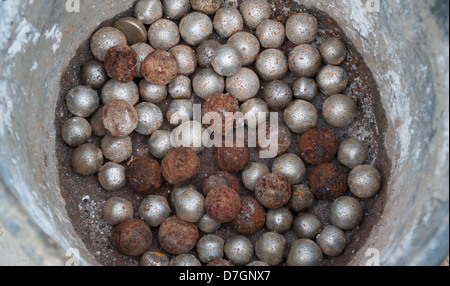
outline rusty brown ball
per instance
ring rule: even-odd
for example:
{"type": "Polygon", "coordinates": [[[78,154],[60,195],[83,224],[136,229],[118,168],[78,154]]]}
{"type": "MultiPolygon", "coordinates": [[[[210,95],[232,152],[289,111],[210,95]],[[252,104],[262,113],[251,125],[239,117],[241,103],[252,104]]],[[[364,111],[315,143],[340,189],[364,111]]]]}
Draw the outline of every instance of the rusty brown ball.
{"type": "Polygon", "coordinates": [[[346,168],[339,164],[329,162],[315,167],[311,174],[310,179],[310,186],[311,190],[317,199],[322,200],[334,201],[336,199],[346,194],[348,190],[348,177],[349,173],[346,168]]]}
{"type": "Polygon", "coordinates": [[[146,195],[152,193],[156,190],[160,188],[163,182],[160,164],[155,160],[151,158],[140,158],[132,161],[127,168],[126,177],[127,184],[129,188],[138,193],[144,194],[146,195]]]}
{"type": "Polygon", "coordinates": [[[233,230],[239,233],[246,235],[251,235],[256,233],[261,230],[264,226],[266,221],[266,212],[264,208],[258,203],[256,199],[250,196],[242,197],[241,204],[241,208],[238,214],[234,220],[230,224],[233,230]]]}
{"type": "Polygon", "coordinates": [[[230,222],[234,220],[238,214],[241,208],[241,200],[239,196],[236,191],[230,188],[226,187],[219,187],[209,192],[205,202],[206,212],[215,220],[219,222],[226,223],[230,222]]]}
{"type": "Polygon", "coordinates": [[[276,209],[281,207],[287,204],[291,198],[292,192],[290,183],[286,177],[280,174],[270,173],[262,177],[259,181],[258,181],[255,194],[258,202],[265,207],[271,209],[276,209]]]}
{"type": "MultiPolygon", "coordinates": [[[[227,130],[232,131],[235,126],[234,121],[227,125],[226,118],[226,113],[235,113],[240,111],[239,102],[228,94],[216,94],[209,98],[204,104],[202,110],[202,119],[209,113],[216,113],[220,115],[222,119],[222,135],[225,135],[227,130]]],[[[214,125],[214,120],[211,120],[211,124],[204,125],[208,128],[214,125]]]]}
{"type": "Polygon", "coordinates": [[[171,184],[175,186],[183,186],[186,182],[194,177],[199,174],[200,170],[201,164],[200,160],[197,154],[193,151],[189,149],[181,147],[171,150],[163,160],[161,165],[163,177],[171,184]]]}
{"type": "Polygon", "coordinates": [[[128,136],[137,128],[139,121],[138,115],[134,107],[124,101],[118,100],[114,100],[103,107],[102,112],[102,118],[103,126],[107,133],[114,137],[118,137],[120,138],[128,136]]]}
{"type": "Polygon", "coordinates": [[[199,234],[198,229],[195,224],[186,222],[181,220],[175,216],[173,216],[166,219],[161,225],[158,234],[158,239],[160,244],[163,249],[171,254],[176,255],[186,254],[192,250],[196,245],[199,238],[199,234]]]}
{"type": "Polygon", "coordinates": [[[331,161],[335,157],[338,151],[339,147],[339,143],[337,138],[333,131],[326,129],[312,129],[304,134],[301,139],[300,144],[300,148],[301,156],[304,161],[309,164],[315,165],[319,165],[331,161]]]}
{"type": "Polygon", "coordinates": [[[239,182],[237,178],[229,173],[221,171],[215,174],[210,176],[205,180],[203,188],[203,193],[206,197],[213,189],[220,187],[226,187],[231,188],[237,192],[235,193],[239,193],[240,189],[239,182]]]}
{"type": "Polygon", "coordinates": [[[220,147],[216,148],[215,155],[217,164],[220,169],[227,172],[232,173],[236,173],[242,171],[248,165],[250,158],[250,150],[246,147],[236,147],[236,143],[234,147],[220,147]]]}
{"type": "Polygon", "coordinates": [[[147,58],[143,61],[142,66],[142,73],[146,81],[153,84],[163,85],[167,85],[173,81],[176,77],[178,73],[178,66],[177,61],[175,57],[172,53],[166,51],[160,50],[156,50],[147,56],[147,58]]]}
{"type": "Polygon", "coordinates": [[[118,46],[111,48],[107,51],[105,59],[105,67],[108,75],[112,78],[120,82],[128,83],[134,79],[137,75],[139,71],[139,62],[137,53],[129,46],[118,46]]]}
{"type": "Polygon", "coordinates": [[[151,247],[152,241],[152,234],[151,229],[149,225],[143,221],[138,219],[130,219],[121,223],[116,229],[114,233],[114,244],[117,250],[121,253],[127,256],[138,256],[142,255],[151,247]]]}

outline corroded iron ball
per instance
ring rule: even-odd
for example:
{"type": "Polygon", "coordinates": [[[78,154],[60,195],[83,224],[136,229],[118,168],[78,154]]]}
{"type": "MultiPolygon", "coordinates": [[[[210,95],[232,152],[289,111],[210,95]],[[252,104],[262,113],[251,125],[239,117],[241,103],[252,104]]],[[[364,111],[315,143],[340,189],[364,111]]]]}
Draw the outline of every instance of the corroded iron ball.
{"type": "Polygon", "coordinates": [[[134,219],[130,219],[122,222],[116,229],[114,233],[114,244],[117,250],[121,253],[127,256],[140,256],[144,254],[150,248],[152,241],[152,233],[149,225],[142,220],[134,219]]]}

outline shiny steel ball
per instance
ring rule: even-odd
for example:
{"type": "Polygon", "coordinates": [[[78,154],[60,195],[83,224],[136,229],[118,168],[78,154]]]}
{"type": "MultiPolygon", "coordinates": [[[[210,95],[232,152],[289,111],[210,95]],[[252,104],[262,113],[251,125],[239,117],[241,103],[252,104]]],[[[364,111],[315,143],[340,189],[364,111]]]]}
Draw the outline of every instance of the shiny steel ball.
{"type": "Polygon", "coordinates": [[[168,89],[166,85],[159,85],[150,83],[143,79],[140,83],[139,85],[139,89],[140,95],[143,101],[148,102],[155,104],[159,104],[163,102],[167,97],[168,93],[168,89]]]}
{"type": "Polygon", "coordinates": [[[107,52],[110,48],[123,45],[127,45],[127,40],[124,34],[119,30],[115,28],[111,27],[104,27],[97,31],[92,37],[90,41],[90,45],[92,53],[94,57],[102,62],[104,62],[107,52]]]}
{"type": "Polygon", "coordinates": [[[241,53],[243,57],[243,66],[247,66],[254,63],[261,50],[261,47],[259,41],[253,34],[246,32],[238,32],[231,36],[228,41],[228,44],[235,46],[241,53]]]}
{"type": "Polygon", "coordinates": [[[270,6],[266,0],[246,0],[241,4],[240,9],[242,15],[247,26],[252,29],[256,29],[263,21],[270,18],[271,14],[271,10],[270,6]]]}
{"type": "Polygon", "coordinates": [[[268,167],[264,164],[260,163],[250,163],[242,172],[242,179],[245,187],[249,190],[254,191],[256,190],[256,186],[260,178],[269,173],[270,173],[270,171],[268,167]]]}
{"type": "Polygon", "coordinates": [[[66,98],[66,104],[68,109],[70,113],[78,117],[83,117],[85,118],[90,116],[98,109],[99,105],[100,99],[96,91],[90,87],[84,86],[78,86],[70,90],[66,98]]]}
{"type": "Polygon", "coordinates": [[[103,209],[103,215],[106,222],[114,226],[118,225],[125,220],[133,218],[133,212],[134,212],[132,204],[128,200],[118,197],[114,197],[105,202],[103,209]]]}
{"type": "Polygon", "coordinates": [[[322,68],[317,75],[317,83],[320,91],[326,95],[331,95],[338,94],[345,90],[348,84],[348,76],[344,69],[340,67],[328,65],[322,68]]]}
{"type": "Polygon", "coordinates": [[[318,86],[315,80],[311,78],[301,77],[294,82],[292,86],[293,96],[297,99],[305,100],[310,102],[314,100],[319,91],[318,86]]]}
{"type": "Polygon", "coordinates": [[[308,210],[313,207],[315,200],[314,194],[311,191],[307,185],[295,185],[293,186],[292,187],[292,196],[290,201],[288,204],[289,206],[293,211],[298,213],[307,211],[308,210]]]}
{"type": "Polygon", "coordinates": [[[221,76],[216,73],[212,68],[204,68],[206,69],[199,70],[196,74],[193,79],[193,89],[195,94],[202,99],[207,100],[212,96],[216,94],[222,94],[225,89],[225,79],[221,76]]]}
{"type": "Polygon", "coordinates": [[[209,15],[216,13],[224,3],[224,1],[222,0],[191,0],[191,5],[193,9],[199,12],[209,15]]]}
{"type": "Polygon", "coordinates": [[[220,8],[215,15],[213,22],[215,30],[220,37],[224,38],[228,38],[234,34],[240,31],[244,28],[244,20],[238,9],[234,8],[220,8]]]}
{"type": "Polygon", "coordinates": [[[108,134],[103,138],[101,146],[104,157],[113,162],[118,163],[123,162],[128,159],[132,156],[133,148],[133,144],[131,139],[129,136],[118,138],[120,137],[114,137],[108,134]]]}
{"type": "Polygon", "coordinates": [[[337,38],[333,37],[328,39],[320,45],[319,50],[322,56],[323,60],[324,63],[328,65],[338,65],[342,63],[345,59],[347,54],[347,49],[344,43],[340,40],[337,38]]]}
{"type": "Polygon", "coordinates": [[[241,105],[241,111],[244,116],[245,123],[249,126],[253,126],[257,127],[264,122],[264,118],[266,120],[269,118],[270,114],[269,106],[267,104],[264,100],[257,98],[253,98],[248,100],[241,105]]]}
{"type": "Polygon", "coordinates": [[[157,130],[151,136],[149,140],[148,147],[148,148],[150,152],[154,157],[158,159],[162,159],[174,148],[171,143],[170,139],[171,135],[171,131],[157,130]]]}
{"type": "Polygon", "coordinates": [[[168,89],[168,91],[170,95],[173,99],[190,99],[192,95],[192,83],[190,78],[186,76],[180,75],[175,78],[173,82],[169,84],[168,89]]]}
{"type": "Polygon", "coordinates": [[[255,248],[255,252],[258,258],[262,261],[267,263],[272,266],[276,266],[280,264],[285,260],[286,256],[287,246],[287,242],[286,238],[282,235],[278,233],[274,232],[269,232],[264,234],[256,241],[255,248]]]}
{"type": "Polygon", "coordinates": [[[187,100],[174,100],[170,105],[167,114],[167,119],[171,125],[179,125],[183,122],[187,121],[192,120],[193,116],[193,105],[191,101],[187,100]]]}
{"type": "Polygon", "coordinates": [[[238,72],[231,76],[227,77],[226,82],[226,89],[229,94],[236,99],[241,102],[246,101],[256,96],[260,89],[260,81],[258,76],[253,70],[246,68],[241,68],[238,72]]]}
{"type": "Polygon", "coordinates": [[[205,148],[203,141],[203,136],[206,130],[204,126],[200,122],[194,121],[188,121],[183,123],[175,129],[172,133],[171,142],[176,148],[181,147],[189,148],[193,151],[198,154],[202,152],[205,148]]]}
{"type": "Polygon", "coordinates": [[[306,101],[301,100],[297,100],[292,103],[285,109],[284,116],[284,121],[291,131],[295,133],[304,133],[317,126],[318,116],[317,109],[310,103],[306,101]]]}
{"type": "Polygon", "coordinates": [[[324,254],[331,257],[335,257],[340,255],[343,251],[346,245],[346,241],[345,234],[342,230],[334,226],[328,226],[317,236],[316,241],[319,246],[324,254]]]}
{"type": "Polygon", "coordinates": [[[374,197],[378,193],[381,188],[382,184],[382,177],[379,171],[375,168],[369,165],[359,165],[353,169],[349,176],[348,180],[350,191],[357,197],[362,199],[366,199],[374,197]]]}
{"type": "Polygon", "coordinates": [[[101,98],[104,105],[110,104],[113,100],[120,100],[124,101],[133,106],[137,104],[139,100],[139,89],[136,83],[132,81],[128,83],[123,83],[112,79],[106,83],[102,90],[101,94],[101,98]]]}
{"type": "Polygon", "coordinates": [[[315,239],[318,234],[322,231],[323,225],[319,217],[313,214],[309,213],[300,213],[294,221],[293,225],[293,229],[297,237],[301,239],[315,239]]]}
{"type": "Polygon", "coordinates": [[[209,214],[205,213],[201,219],[196,224],[199,230],[206,233],[213,233],[220,229],[222,223],[217,221],[212,218],[209,214]]]}
{"type": "Polygon", "coordinates": [[[99,181],[104,190],[111,191],[116,191],[121,189],[126,186],[126,171],[125,167],[113,162],[109,162],[103,166],[100,170],[98,176],[99,181]]]}
{"type": "Polygon", "coordinates": [[[244,265],[248,263],[252,260],[254,253],[254,248],[253,244],[250,239],[246,237],[241,235],[237,235],[228,240],[225,245],[224,250],[227,259],[231,261],[235,265],[244,265]]]}
{"type": "Polygon", "coordinates": [[[260,261],[256,261],[252,262],[246,265],[249,267],[270,267],[270,265],[264,262],[260,261]]]}
{"type": "Polygon", "coordinates": [[[203,265],[201,263],[194,255],[190,254],[183,254],[173,258],[170,263],[170,266],[177,267],[199,267],[203,265]]]}
{"type": "Polygon", "coordinates": [[[179,45],[170,49],[170,51],[174,56],[176,59],[178,66],[178,74],[186,76],[188,76],[195,72],[195,71],[197,67],[197,59],[196,52],[191,48],[185,45],[179,45]]]}
{"type": "Polygon", "coordinates": [[[303,179],[306,173],[306,169],[304,164],[301,158],[294,154],[283,154],[274,161],[272,168],[272,172],[280,174],[285,176],[292,185],[299,184],[303,179]]]}
{"type": "Polygon", "coordinates": [[[142,202],[139,208],[139,212],[140,218],[148,223],[152,227],[159,227],[165,219],[169,217],[171,213],[171,209],[165,197],[160,196],[150,195],[145,198],[142,202]]]}
{"type": "Polygon", "coordinates": [[[76,173],[81,175],[86,176],[97,174],[100,169],[102,168],[104,161],[102,150],[93,144],[88,143],[82,145],[75,149],[72,155],[71,162],[72,166],[76,173]]]}
{"type": "Polygon", "coordinates": [[[204,263],[208,263],[212,262],[217,259],[222,259],[224,256],[224,245],[225,243],[223,239],[215,235],[206,235],[198,241],[197,246],[197,251],[199,260],[204,263]]]}
{"type": "Polygon", "coordinates": [[[176,202],[176,201],[178,197],[179,196],[184,193],[188,191],[197,191],[197,190],[194,186],[190,185],[187,186],[179,187],[174,188],[171,195],[171,201],[174,206],[176,202]]]}
{"type": "Polygon", "coordinates": [[[184,17],[180,22],[179,26],[181,37],[189,44],[194,46],[198,45],[210,37],[214,29],[212,20],[206,15],[202,13],[197,12],[193,12],[184,17]]]}
{"type": "Polygon", "coordinates": [[[134,14],[136,18],[140,20],[143,24],[147,25],[151,25],[152,24],[163,17],[163,6],[160,0],[138,0],[134,8],[134,14]]]}
{"type": "Polygon", "coordinates": [[[281,47],[285,40],[286,35],[285,33],[285,29],[284,25],[280,22],[269,19],[267,19],[258,26],[256,31],[256,35],[260,42],[263,48],[281,48],[281,47]]]}
{"type": "Polygon", "coordinates": [[[165,15],[170,19],[180,19],[185,15],[191,10],[191,7],[190,0],[162,0],[165,15]]]}
{"type": "Polygon", "coordinates": [[[79,117],[75,117],[70,119],[65,122],[62,128],[62,138],[66,144],[72,147],[77,147],[88,142],[92,135],[92,128],[90,124],[86,119],[79,117]]]}
{"type": "Polygon", "coordinates": [[[285,233],[289,231],[290,230],[294,220],[294,217],[288,207],[283,207],[281,208],[272,210],[268,210],[266,220],[266,228],[270,231],[281,233],[285,233]]]}
{"type": "Polygon", "coordinates": [[[103,108],[99,108],[94,114],[91,119],[91,125],[93,134],[98,137],[104,137],[107,133],[103,125],[102,118],[102,116],[103,108]]]}
{"type": "Polygon", "coordinates": [[[347,95],[338,94],[329,97],[325,102],[323,108],[323,115],[327,123],[332,126],[338,128],[342,128],[347,126],[351,124],[355,119],[357,115],[357,107],[354,101],[347,95]]]}
{"type": "Polygon", "coordinates": [[[97,60],[92,60],[85,63],[82,67],[80,73],[83,84],[97,90],[101,89],[108,80],[108,76],[105,67],[103,63],[97,60]]]}
{"type": "Polygon", "coordinates": [[[287,266],[319,266],[323,260],[323,254],[320,248],[314,241],[307,239],[301,239],[294,242],[291,247],[287,256],[287,266]]]}
{"type": "Polygon", "coordinates": [[[365,163],[367,159],[368,149],[366,145],[362,141],[355,139],[350,139],[341,143],[338,153],[338,161],[342,164],[348,167],[348,168],[353,169],[357,166],[365,163]]]}
{"type": "Polygon", "coordinates": [[[140,266],[153,267],[165,267],[169,266],[170,262],[168,257],[165,254],[156,252],[146,252],[142,257],[140,261],[140,266]]]}
{"type": "Polygon", "coordinates": [[[334,201],[330,209],[330,220],[333,225],[345,231],[350,231],[359,226],[363,218],[363,210],[360,204],[355,198],[349,197],[344,196],[339,198],[334,201]]]}
{"type": "Polygon", "coordinates": [[[156,131],[160,129],[162,125],[164,120],[164,116],[158,106],[152,103],[146,102],[136,105],[136,111],[138,115],[139,121],[138,126],[135,131],[140,134],[147,136],[152,134],[156,131]]]}
{"type": "Polygon", "coordinates": [[[203,42],[196,50],[197,58],[198,65],[203,68],[210,67],[212,66],[212,58],[214,57],[216,49],[222,45],[216,40],[211,39],[203,42]]]}
{"type": "Polygon", "coordinates": [[[237,48],[232,45],[223,45],[217,48],[214,56],[212,60],[212,66],[216,73],[223,76],[231,76],[237,73],[241,68],[243,64],[243,58],[240,52],[237,48]]]}
{"type": "Polygon", "coordinates": [[[274,80],[281,79],[285,76],[289,69],[288,62],[287,58],[283,52],[277,49],[266,49],[257,57],[255,66],[258,73],[265,81],[270,81],[274,80]]]}
{"type": "Polygon", "coordinates": [[[280,111],[284,109],[292,102],[293,98],[293,94],[291,88],[287,82],[280,80],[274,80],[265,85],[262,94],[263,98],[270,108],[276,111],[280,111]]]}
{"type": "Polygon", "coordinates": [[[169,20],[165,19],[160,19],[153,23],[150,27],[148,31],[148,36],[151,46],[157,50],[165,50],[167,51],[178,44],[180,40],[180,33],[177,25],[173,22],[169,20]]]}
{"type": "Polygon", "coordinates": [[[314,47],[308,44],[304,44],[296,47],[292,50],[289,56],[289,68],[291,72],[295,75],[299,77],[315,77],[319,72],[322,66],[322,59],[319,51],[314,47]]]}
{"type": "Polygon", "coordinates": [[[148,55],[152,53],[155,49],[146,43],[137,43],[131,47],[136,53],[138,57],[138,63],[139,61],[138,68],[138,73],[136,77],[141,78],[143,77],[141,68],[142,66],[143,61],[147,58],[148,55]]]}
{"type": "Polygon", "coordinates": [[[297,13],[289,18],[286,24],[286,35],[289,40],[293,43],[297,45],[308,44],[315,40],[318,30],[318,24],[317,19],[313,16],[309,14],[305,13],[297,13]]]}
{"type": "Polygon", "coordinates": [[[205,213],[205,199],[202,194],[197,191],[193,190],[189,190],[176,197],[175,203],[175,208],[177,216],[182,220],[193,223],[197,223],[201,219],[205,213]]]}

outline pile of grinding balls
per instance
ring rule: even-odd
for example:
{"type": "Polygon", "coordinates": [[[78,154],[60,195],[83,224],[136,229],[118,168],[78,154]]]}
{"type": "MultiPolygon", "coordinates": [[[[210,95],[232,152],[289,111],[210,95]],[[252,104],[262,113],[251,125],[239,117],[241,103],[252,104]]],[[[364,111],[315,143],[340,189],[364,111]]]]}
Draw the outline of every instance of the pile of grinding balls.
{"type": "Polygon", "coordinates": [[[346,128],[356,119],[357,107],[353,100],[342,93],[348,85],[348,76],[340,65],[346,57],[346,45],[338,38],[328,38],[317,48],[312,45],[318,31],[317,18],[304,12],[291,15],[286,25],[271,19],[271,6],[264,0],[246,0],[238,7],[226,6],[222,0],[138,0],[135,6],[135,17],[120,18],[113,26],[100,29],[91,38],[91,50],[95,59],[84,63],[81,72],[83,85],[74,88],[67,94],[67,107],[73,116],[62,126],[62,137],[74,150],[71,163],[75,172],[83,176],[96,175],[105,191],[116,191],[126,186],[138,193],[147,195],[138,211],[140,219],[133,218],[135,214],[131,202],[114,196],[104,204],[104,218],[109,224],[117,226],[113,237],[115,248],[124,255],[142,257],[140,265],[182,265],[186,266],[215,265],[320,265],[324,255],[333,257],[341,254],[347,244],[345,232],[355,229],[363,220],[363,210],[358,199],[370,199],[380,190],[382,181],[379,171],[365,163],[367,159],[367,146],[359,140],[351,139],[340,144],[332,130],[317,130],[318,112],[311,102],[319,92],[329,96],[323,107],[323,116],[329,125],[336,128],[346,128]],[[197,96],[205,100],[204,111],[256,113],[275,111],[284,112],[284,124],[280,125],[278,156],[270,170],[265,164],[251,163],[248,148],[216,148],[215,156],[220,172],[208,178],[201,193],[188,183],[200,173],[201,165],[199,154],[204,148],[173,147],[170,142],[171,132],[160,130],[165,117],[158,106],[169,94],[173,99],[165,119],[178,128],[186,128],[201,123],[189,121],[179,126],[180,120],[193,117],[192,97],[197,96]],[[132,131],[150,137],[148,146],[152,157],[130,159],[133,151],[132,131]],[[316,199],[332,201],[329,217],[331,225],[325,226],[315,214],[308,213],[316,199]],[[226,241],[214,234],[226,222],[239,234],[226,241]],[[172,185],[171,204],[164,197],[152,195],[165,181],[172,185]],[[151,228],[159,228],[157,239],[164,250],[173,257],[149,250],[153,238],[151,228]],[[292,143],[292,134],[302,134],[300,145],[301,154],[285,154],[292,143]],[[254,192],[254,196],[240,197],[238,179],[229,173],[240,175],[246,188],[254,192]],[[306,172],[305,163],[315,166],[308,186],[301,184],[306,172]],[[287,57],[280,49],[287,39],[296,46],[287,57]],[[299,239],[289,246],[283,234],[292,229],[299,239]],[[268,230],[253,244],[248,237],[264,228],[268,230]],[[291,87],[283,79],[289,71],[298,78],[291,87]],[[101,148],[89,143],[92,135],[103,138],[101,148]],[[224,39],[228,38],[227,45],[211,38],[214,32],[224,39]],[[262,99],[256,97],[261,88],[260,78],[266,83],[261,93],[262,99]],[[345,196],[349,188],[354,197],[345,196]],[[336,156],[340,164],[331,162],[336,156]],[[133,81],[142,78],[139,86],[133,81]],[[349,176],[344,166],[352,170],[349,176]],[[252,262],[255,254],[259,261],[252,262]],[[200,231],[206,234],[200,239],[200,231]]]}

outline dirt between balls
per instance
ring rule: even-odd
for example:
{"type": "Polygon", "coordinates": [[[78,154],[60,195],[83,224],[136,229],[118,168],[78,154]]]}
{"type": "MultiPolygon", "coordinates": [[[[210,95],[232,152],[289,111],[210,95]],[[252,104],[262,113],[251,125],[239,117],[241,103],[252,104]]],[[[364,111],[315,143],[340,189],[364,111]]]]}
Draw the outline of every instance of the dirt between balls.
{"type": "MultiPolygon", "coordinates": [[[[320,29],[317,39],[311,45],[318,47],[326,38],[334,36],[344,41],[348,49],[348,55],[342,66],[349,74],[349,83],[345,94],[350,95],[358,104],[358,117],[350,127],[343,129],[331,128],[320,115],[318,128],[327,128],[333,130],[340,142],[352,138],[360,139],[369,146],[369,155],[367,163],[379,169],[383,176],[384,186],[377,196],[371,199],[361,201],[365,215],[362,224],[354,230],[346,233],[348,244],[343,254],[335,258],[325,257],[323,265],[346,265],[364,244],[382,214],[387,198],[386,185],[389,180],[391,168],[384,144],[383,136],[387,129],[387,123],[380,99],[380,94],[372,74],[360,54],[333,19],[321,11],[306,9],[296,3],[288,1],[268,1],[273,7],[273,18],[284,23],[295,12],[307,12],[317,17],[320,29]]],[[[70,160],[73,150],[62,141],[61,129],[64,122],[72,117],[65,105],[65,98],[69,90],[81,83],[80,70],[82,64],[93,58],[89,46],[90,35],[86,35],[86,41],[78,49],[76,55],[70,62],[62,76],[60,83],[60,92],[56,110],[55,127],[57,131],[56,148],[61,193],[66,202],[66,209],[75,230],[87,248],[102,266],[134,266],[139,264],[140,257],[127,257],[117,252],[113,243],[114,227],[107,224],[103,218],[103,204],[111,197],[117,196],[130,200],[135,210],[135,217],[138,217],[137,209],[145,196],[135,193],[126,187],[120,191],[110,192],[103,190],[96,175],[83,177],[75,173],[71,167],[70,160]]],[[[202,166],[200,174],[189,183],[201,191],[206,178],[218,171],[214,157],[214,148],[204,150],[200,155],[202,166]]],[[[133,133],[131,137],[133,141],[133,158],[152,157],[147,148],[149,137],[133,133]]],[[[311,212],[319,216],[325,225],[329,224],[328,213],[330,202],[317,200],[311,212]]],[[[216,234],[226,241],[236,234],[228,224],[224,224],[216,234]]],[[[251,162],[261,162],[271,167],[274,159],[259,159],[259,151],[255,148],[251,148],[251,162]]],[[[301,136],[293,133],[293,142],[288,152],[300,155],[299,144],[301,136]]],[[[157,194],[166,197],[169,202],[173,187],[165,182],[157,194]]],[[[150,251],[165,252],[158,243],[157,229],[153,228],[153,242],[150,251]]],[[[327,97],[320,93],[312,102],[321,115],[323,103],[327,97]]],[[[98,29],[105,26],[112,26],[117,19],[124,16],[133,16],[133,11],[129,10],[102,24],[98,29]]],[[[238,174],[242,196],[255,196],[252,192],[246,190],[238,174]]],[[[291,231],[285,234],[289,246],[297,239],[294,233],[291,231]]],[[[288,54],[295,46],[287,40],[282,48],[288,54]]],[[[169,98],[159,105],[165,115],[171,100],[169,98]]],[[[309,177],[313,166],[307,165],[307,173],[302,183],[309,185],[309,177]]],[[[256,239],[267,230],[263,230],[249,237],[255,244],[256,239]]],[[[100,147],[101,139],[94,136],[90,142],[100,147]]],[[[289,72],[285,80],[291,84],[296,78],[289,72]]],[[[162,129],[172,131],[173,127],[165,120],[162,129]]],[[[203,100],[194,95],[192,99],[194,103],[203,104],[203,100]]],[[[283,122],[281,112],[279,121],[283,122]]],[[[214,33],[213,38],[220,38],[214,33]]],[[[196,255],[195,248],[191,253],[196,255]]],[[[255,255],[254,260],[258,260],[255,255]]]]}

